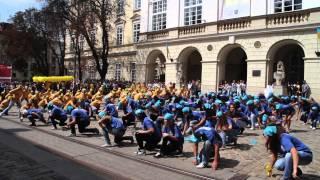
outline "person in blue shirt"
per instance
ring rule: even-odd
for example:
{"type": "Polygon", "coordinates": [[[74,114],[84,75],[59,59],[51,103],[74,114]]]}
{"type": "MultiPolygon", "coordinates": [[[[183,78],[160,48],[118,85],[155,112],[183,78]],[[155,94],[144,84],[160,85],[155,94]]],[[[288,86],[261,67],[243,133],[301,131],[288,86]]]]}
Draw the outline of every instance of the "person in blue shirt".
{"type": "Polygon", "coordinates": [[[57,124],[56,120],[60,121],[59,122],[59,124],[62,128],[65,124],[65,121],[66,123],[68,117],[67,116],[66,112],[61,108],[52,104],[48,104],[48,110],[50,111],[49,118],[52,123],[53,127],[53,130],[56,130],[57,128],[57,124]]]}
{"type": "Polygon", "coordinates": [[[32,109],[24,110],[22,113],[23,117],[24,117],[28,118],[31,123],[30,126],[36,126],[36,119],[40,120],[41,121],[45,124],[47,124],[46,119],[45,121],[44,116],[41,109],[31,108],[32,109]]]}
{"type": "Polygon", "coordinates": [[[98,123],[101,128],[102,129],[105,140],[105,144],[101,146],[104,147],[108,147],[112,146],[109,136],[109,133],[113,135],[114,137],[114,141],[117,145],[121,145],[121,142],[124,140],[130,140],[132,144],[134,141],[134,140],[132,136],[124,136],[126,130],[121,119],[116,117],[110,116],[105,113],[104,114],[103,111],[99,113],[99,117],[101,118],[98,122],[98,123]]]}
{"type": "Polygon", "coordinates": [[[219,164],[220,158],[219,152],[221,145],[221,139],[219,135],[214,128],[205,127],[201,127],[194,132],[194,136],[197,140],[193,145],[193,153],[195,157],[195,159],[194,164],[195,164],[197,168],[204,168],[208,166],[209,161],[211,157],[215,157],[212,163],[212,169],[215,170],[217,169],[219,164]],[[198,149],[199,141],[202,141],[200,140],[204,141],[203,146],[203,147],[198,155],[198,149]]]}
{"type": "Polygon", "coordinates": [[[301,98],[300,105],[299,103],[300,120],[305,124],[306,124],[308,120],[308,116],[310,112],[311,108],[311,103],[305,98],[301,98]]]}
{"type": "Polygon", "coordinates": [[[122,117],[123,122],[125,127],[132,125],[136,126],[135,125],[135,120],[134,109],[132,101],[130,99],[130,102],[123,102],[122,105],[123,110],[124,114],[122,117]]]}
{"type": "Polygon", "coordinates": [[[140,130],[136,131],[135,136],[137,143],[139,147],[138,148],[137,155],[141,155],[146,154],[146,150],[151,150],[155,148],[161,140],[161,134],[160,130],[155,124],[145,113],[142,109],[139,109],[135,111],[136,117],[142,124],[142,130],[140,130]],[[145,145],[144,143],[145,141],[145,145]]]}
{"type": "Polygon", "coordinates": [[[280,126],[272,125],[265,128],[263,133],[266,139],[265,147],[272,153],[272,158],[270,163],[271,167],[275,167],[277,170],[284,171],[283,179],[286,180],[296,179],[302,175],[302,170],[297,166],[302,165],[307,165],[311,163],[313,158],[313,154],[309,147],[301,141],[293,136],[286,133],[284,129],[280,126]],[[279,154],[282,156],[278,159],[279,154]]]}
{"type": "Polygon", "coordinates": [[[311,124],[310,128],[314,130],[316,130],[317,126],[317,122],[320,121],[320,117],[319,108],[316,106],[312,106],[311,111],[308,116],[308,120],[309,119],[311,120],[311,124]]]}
{"type": "Polygon", "coordinates": [[[196,111],[192,111],[190,107],[184,107],[182,110],[184,116],[183,119],[183,135],[187,135],[192,133],[192,129],[193,127],[204,119],[205,121],[205,112],[196,111]]]}
{"type": "Polygon", "coordinates": [[[229,117],[224,113],[220,111],[218,112],[217,113],[217,125],[216,123],[215,129],[220,136],[222,141],[222,146],[224,147],[229,144],[232,143],[235,145],[237,144],[237,135],[240,133],[240,129],[235,126],[237,126],[232,118],[229,117]]]}
{"type": "Polygon", "coordinates": [[[68,136],[76,136],[76,132],[75,125],[78,125],[78,129],[80,133],[90,132],[91,133],[99,134],[99,130],[96,128],[87,128],[90,124],[90,119],[88,114],[86,110],[80,108],[79,105],[80,104],[77,104],[78,108],[74,109],[71,113],[71,116],[69,121],[67,124],[68,128],[69,126],[71,130],[71,134],[68,136]]]}
{"type": "Polygon", "coordinates": [[[184,139],[180,129],[178,127],[174,122],[174,115],[169,113],[166,113],[164,117],[164,126],[162,130],[162,142],[160,150],[161,151],[154,156],[157,157],[161,157],[164,155],[169,155],[175,152],[179,154],[181,154],[183,149],[183,145],[184,139]]]}
{"type": "Polygon", "coordinates": [[[285,117],[283,122],[283,126],[286,127],[287,132],[289,132],[291,127],[291,120],[292,118],[295,114],[295,110],[292,105],[288,104],[289,105],[281,104],[280,103],[276,105],[276,110],[279,116],[282,117],[284,115],[285,117]]]}

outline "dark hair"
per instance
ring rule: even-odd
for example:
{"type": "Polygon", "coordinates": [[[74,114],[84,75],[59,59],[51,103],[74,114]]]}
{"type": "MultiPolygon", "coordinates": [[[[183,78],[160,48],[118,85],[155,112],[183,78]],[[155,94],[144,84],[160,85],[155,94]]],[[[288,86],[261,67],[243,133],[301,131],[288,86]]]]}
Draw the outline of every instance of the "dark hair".
{"type": "Polygon", "coordinates": [[[275,125],[277,128],[277,133],[270,137],[270,135],[268,138],[265,144],[265,148],[266,146],[267,150],[269,150],[274,154],[278,154],[280,152],[281,148],[281,144],[279,136],[279,134],[283,133],[284,131],[283,127],[280,126],[282,125],[275,125]]]}

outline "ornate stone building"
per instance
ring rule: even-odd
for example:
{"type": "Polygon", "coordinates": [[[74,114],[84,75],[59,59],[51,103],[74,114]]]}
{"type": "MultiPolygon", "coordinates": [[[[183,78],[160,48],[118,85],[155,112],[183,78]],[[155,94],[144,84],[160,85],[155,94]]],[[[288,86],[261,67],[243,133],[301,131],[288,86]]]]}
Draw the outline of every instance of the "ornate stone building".
{"type": "Polygon", "coordinates": [[[284,62],[285,76],[284,83],[306,80],[311,87],[313,96],[320,97],[320,82],[317,76],[320,71],[320,59],[316,29],[320,24],[320,1],[316,0],[127,0],[124,16],[115,20],[115,43],[121,38],[122,31],[122,43],[113,47],[110,55],[112,61],[108,76],[109,79],[122,79],[140,82],[149,82],[157,79],[167,83],[173,82],[178,85],[193,80],[201,80],[202,91],[216,91],[221,81],[242,80],[246,81],[249,92],[254,93],[263,91],[266,85],[275,81],[273,75],[276,70],[276,66],[279,61],[284,62]],[[139,41],[135,38],[140,32],[139,41]]]}

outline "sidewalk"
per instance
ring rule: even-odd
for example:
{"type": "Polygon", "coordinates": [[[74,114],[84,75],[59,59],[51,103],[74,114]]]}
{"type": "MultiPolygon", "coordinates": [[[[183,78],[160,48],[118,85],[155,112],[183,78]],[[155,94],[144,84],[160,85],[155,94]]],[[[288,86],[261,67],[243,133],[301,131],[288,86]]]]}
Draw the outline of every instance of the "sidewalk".
{"type": "MultiPolygon", "coordinates": [[[[249,131],[251,130],[246,130],[243,136],[239,137],[237,147],[228,147],[221,151],[221,163],[219,169],[214,172],[209,168],[203,169],[196,169],[191,163],[193,158],[190,145],[189,143],[185,143],[184,148],[184,156],[182,157],[166,158],[156,159],[152,157],[152,154],[145,156],[139,156],[138,158],[162,164],[167,166],[176,167],[187,171],[201,174],[221,179],[279,179],[281,173],[274,170],[274,177],[270,178],[266,178],[264,170],[264,164],[269,161],[269,155],[264,146],[264,140],[261,130],[249,131]]],[[[313,150],[314,156],[314,160],[312,164],[302,168],[305,175],[304,179],[320,179],[320,159],[318,155],[320,151],[318,138],[320,134],[320,130],[312,131],[306,126],[302,125],[298,122],[293,122],[292,130],[294,130],[292,134],[300,139],[308,145],[313,150]]],[[[96,146],[98,147],[104,143],[102,136],[96,137],[91,137],[84,135],[80,135],[77,137],[70,138],[74,140],[96,146]]],[[[137,149],[136,145],[127,144],[127,146],[120,148],[117,147],[109,148],[109,150],[122,153],[126,155],[134,157],[133,152],[137,149]]],[[[48,132],[63,136],[66,136],[69,132],[58,130],[51,130],[51,126],[42,126],[40,121],[37,128],[48,132]]],[[[37,135],[33,140],[39,143],[43,143],[43,139],[37,135]]],[[[8,118],[17,122],[19,120],[14,116],[9,116],[8,118]]],[[[68,153],[67,149],[61,147],[62,152],[68,153]]],[[[91,125],[97,127],[97,123],[93,121],[91,125]]],[[[68,147],[70,142],[66,142],[65,146],[68,147]]],[[[29,124],[26,119],[23,123],[29,124]]],[[[129,131],[126,133],[130,134],[133,133],[129,131]]],[[[50,143],[50,141],[45,143],[46,144],[50,143]]]]}

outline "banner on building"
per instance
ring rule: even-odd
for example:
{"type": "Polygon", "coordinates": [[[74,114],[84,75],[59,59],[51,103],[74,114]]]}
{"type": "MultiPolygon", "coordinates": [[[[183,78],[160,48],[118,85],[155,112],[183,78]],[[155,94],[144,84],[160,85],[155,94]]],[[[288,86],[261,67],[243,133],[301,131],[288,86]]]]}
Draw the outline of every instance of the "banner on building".
{"type": "Polygon", "coordinates": [[[0,64],[0,81],[11,81],[12,77],[12,66],[4,65],[5,64],[0,64]]]}
{"type": "Polygon", "coordinates": [[[251,7],[250,4],[250,0],[220,0],[220,8],[219,6],[220,12],[219,19],[221,20],[234,18],[250,16],[251,12],[250,14],[251,7]]]}
{"type": "Polygon", "coordinates": [[[317,30],[317,36],[320,41],[320,27],[318,27],[317,30]]]}

